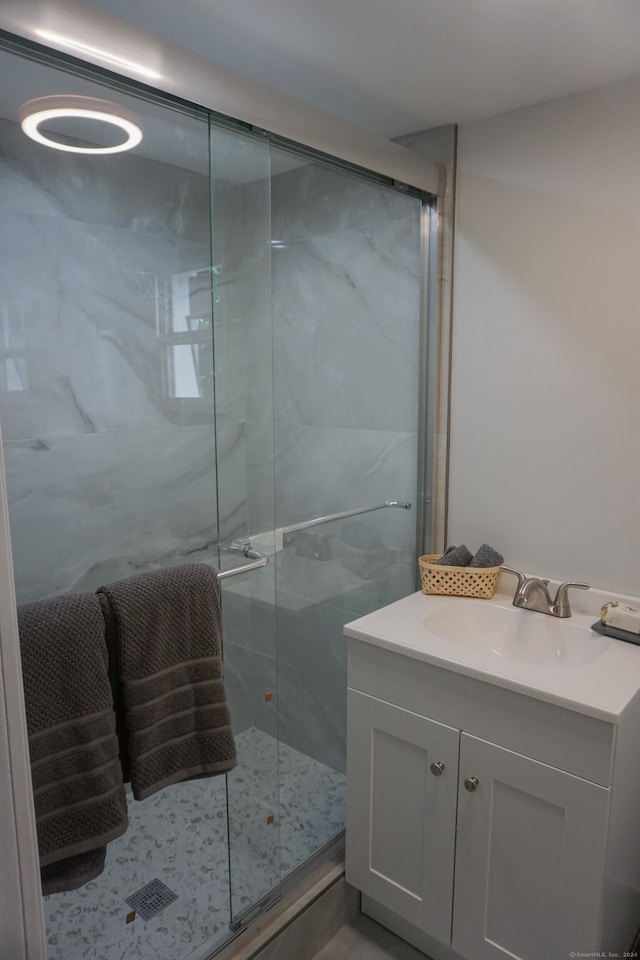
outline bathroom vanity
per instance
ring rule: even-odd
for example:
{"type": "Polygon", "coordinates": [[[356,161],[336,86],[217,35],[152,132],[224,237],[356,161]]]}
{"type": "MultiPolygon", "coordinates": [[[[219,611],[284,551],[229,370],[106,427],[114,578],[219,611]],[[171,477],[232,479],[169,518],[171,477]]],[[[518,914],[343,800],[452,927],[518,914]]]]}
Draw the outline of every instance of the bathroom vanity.
{"type": "Polygon", "coordinates": [[[599,636],[590,630],[604,599],[617,599],[593,590],[576,599],[573,617],[565,620],[513,608],[509,592],[484,600],[429,596],[417,593],[345,626],[349,649],[347,768],[347,880],[363,892],[363,910],[436,960],[560,960],[597,951],[627,957],[640,923],[640,646],[599,636]]]}

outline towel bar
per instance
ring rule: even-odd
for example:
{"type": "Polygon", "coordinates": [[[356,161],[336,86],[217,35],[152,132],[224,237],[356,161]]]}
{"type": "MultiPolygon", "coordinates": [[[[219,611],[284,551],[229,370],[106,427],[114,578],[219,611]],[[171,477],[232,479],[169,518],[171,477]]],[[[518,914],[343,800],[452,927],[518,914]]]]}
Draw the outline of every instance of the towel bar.
{"type": "MultiPolygon", "coordinates": [[[[413,507],[410,501],[392,501],[388,500],[382,503],[345,511],[317,518],[281,528],[282,536],[322,524],[386,508],[398,508],[409,510],[413,507]]],[[[230,549],[241,552],[254,562],[242,566],[219,572],[218,580],[229,578],[265,566],[269,561],[267,556],[251,548],[251,538],[238,538],[230,543],[230,549]]]]}
{"type": "Polygon", "coordinates": [[[285,535],[318,525],[385,508],[399,508],[407,510],[412,509],[412,503],[405,501],[392,501],[388,500],[382,503],[346,511],[305,521],[282,528],[282,534],[285,535]]]}

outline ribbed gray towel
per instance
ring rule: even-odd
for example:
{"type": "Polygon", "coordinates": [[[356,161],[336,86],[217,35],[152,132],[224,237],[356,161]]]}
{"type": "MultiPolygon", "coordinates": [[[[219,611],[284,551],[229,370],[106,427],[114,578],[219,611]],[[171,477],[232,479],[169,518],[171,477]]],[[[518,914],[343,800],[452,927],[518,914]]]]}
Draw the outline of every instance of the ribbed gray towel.
{"type": "Polygon", "coordinates": [[[18,621],[43,894],[75,889],[99,874],[104,863],[104,845],[124,833],[128,825],[126,801],[119,758],[111,690],[108,677],[104,622],[97,597],[88,594],[71,594],[18,606],[18,621]]]}
{"type": "Polygon", "coordinates": [[[481,568],[499,566],[504,562],[504,557],[496,550],[488,544],[482,544],[469,564],[470,567],[481,568]]]}
{"type": "Polygon", "coordinates": [[[75,890],[99,876],[104,870],[106,858],[106,847],[100,847],[93,851],[68,858],[63,861],[41,868],[41,882],[43,895],[48,895],[75,890]]]}
{"type": "Polygon", "coordinates": [[[206,564],[187,564],[136,575],[101,587],[98,592],[108,602],[103,605],[111,647],[115,642],[128,738],[129,771],[134,799],[141,800],[170,784],[193,778],[225,773],[236,765],[236,751],[222,677],[220,589],[215,570],[206,564]]]}

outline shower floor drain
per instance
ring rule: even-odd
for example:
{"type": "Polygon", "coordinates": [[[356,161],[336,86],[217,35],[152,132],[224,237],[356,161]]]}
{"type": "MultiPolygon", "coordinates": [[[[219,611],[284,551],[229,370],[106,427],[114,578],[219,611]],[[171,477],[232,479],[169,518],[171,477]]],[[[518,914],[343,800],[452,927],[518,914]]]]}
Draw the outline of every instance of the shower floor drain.
{"type": "Polygon", "coordinates": [[[124,901],[144,920],[147,921],[158,914],[178,898],[174,892],[158,879],[154,879],[124,901]]]}

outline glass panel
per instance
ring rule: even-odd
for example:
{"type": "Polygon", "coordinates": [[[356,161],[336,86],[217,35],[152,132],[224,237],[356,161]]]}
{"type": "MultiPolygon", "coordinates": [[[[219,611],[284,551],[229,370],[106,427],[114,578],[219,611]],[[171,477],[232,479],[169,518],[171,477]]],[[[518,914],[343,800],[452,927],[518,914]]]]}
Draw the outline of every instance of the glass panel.
{"type": "MultiPolygon", "coordinates": [[[[272,356],[270,265],[269,143],[225,129],[211,127],[211,177],[214,290],[215,397],[220,535],[224,548],[221,559],[227,567],[244,563],[242,553],[233,547],[248,537],[254,550],[268,550],[267,533],[274,530],[272,356]]],[[[280,884],[280,817],[278,799],[278,694],[274,566],[272,561],[264,568],[222,582],[225,641],[225,672],[240,762],[227,777],[232,921],[236,921],[248,909],[280,884]]]]}
{"type": "MultiPolygon", "coordinates": [[[[276,527],[284,528],[302,521],[393,500],[416,502],[420,309],[420,201],[321,164],[310,163],[281,150],[272,151],[274,380],[276,527]]],[[[341,630],[344,623],[415,590],[415,511],[389,508],[283,535],[283,550],[276,555],[277,583],[283,874],[296,867],[344,827],[346,688],[346,642],[341,630]]]]}
{"type": "MultiPolygon", "coordinates": [[[[217,561],[217,518],[211,329],[211,261],[207,122],[3,52],[0,56],[3,115],[0,122],[0,394],[16,583],[19,603],[72,591],[85,591],[129,574],[188,560],[217,561]],[[128,107],[141,120],[145,140],[132,152],[101,157],[63,153],[35,143],[23,135],[15,119],[18,105],[34,96],[65,92],[103,97],[128,107]]],[[[217,777],[172,785],[141,802],[129,799],[129,828],[108,846],[105,872],[80,888],[44,898],[49,960],[84,960],[88,957],[178,960],[227,931],[229,911],[225,780],[217,777]],[[130,921],[127,899],[156,879],[177,896],[156,916],[130,921]]]]}

